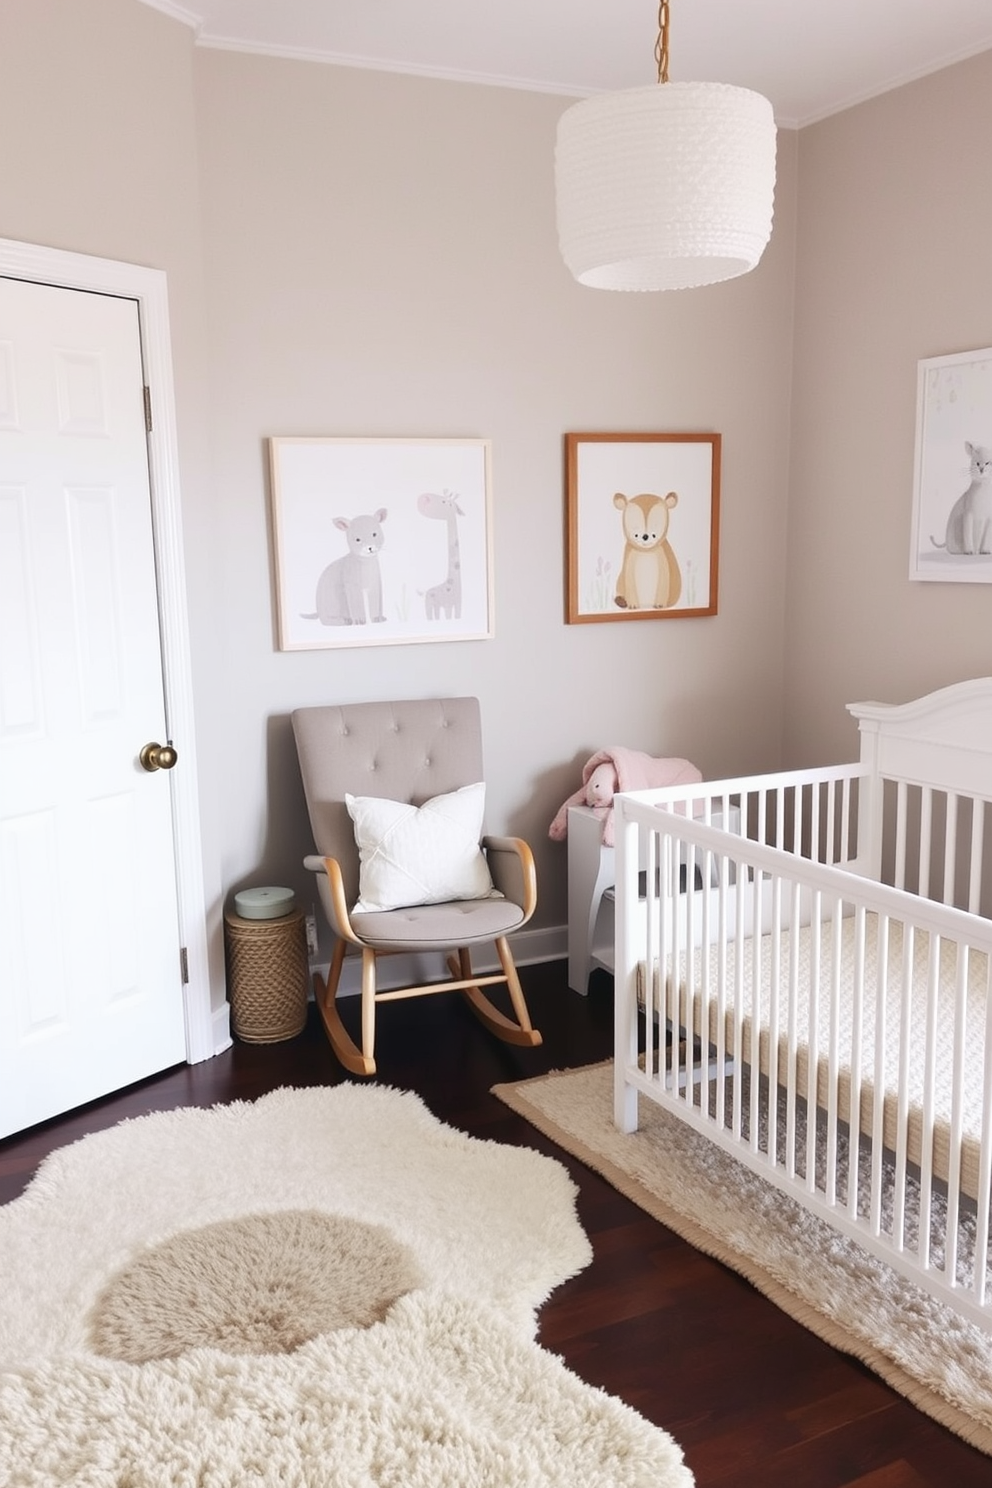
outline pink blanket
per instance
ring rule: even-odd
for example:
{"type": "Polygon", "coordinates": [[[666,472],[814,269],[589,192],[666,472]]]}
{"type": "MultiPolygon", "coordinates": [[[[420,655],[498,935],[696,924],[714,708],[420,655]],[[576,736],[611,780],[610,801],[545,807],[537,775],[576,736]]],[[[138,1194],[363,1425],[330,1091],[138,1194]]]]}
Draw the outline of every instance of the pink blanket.
{"type": "MultiPolygon", "coordinates": [[[[686,783],[695,783],[703,780],[700,771],[686,759],[670,757],[655,758],[645,753],[622,746],[614,746],[595,752],[584,765],[582,773],[582,787],[566,800],[551,823],[548,837],[558,842],[567,837],[567,815],[569,807],[585,804],[585,788],[591,776],[600,764],[609,763],[613,764],[617,780],[615,789],[619,792],[658,788],[686,783]]],[[[605,845],[614,845],[613,809],[612,805],[593,808],[603,821],[603,841],[605,845]]]]}

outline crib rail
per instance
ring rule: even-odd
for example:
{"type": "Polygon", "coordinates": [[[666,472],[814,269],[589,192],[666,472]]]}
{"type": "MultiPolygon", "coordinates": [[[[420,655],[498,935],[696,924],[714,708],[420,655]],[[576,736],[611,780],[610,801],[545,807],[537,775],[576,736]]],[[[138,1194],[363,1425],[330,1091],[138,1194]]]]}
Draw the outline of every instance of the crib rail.
{"type": "Polygon", "coordinates": [[[858,797],[864,771],[854,765],[619,796],[616,802],[617,886],[615,1119],[623,1131],[636,1128],[638,1098],[646,1095],[917,1283],[992,1332],[992,1280],[989,1252],[992,1187],[992,921],[925,895],[935,852],[941,891],[951,902],[965,881],[966,904],[981,902],[984,804],[968,805],[968,872],[960,876],[959,808],[933,813],[896,782],[892,884],[863,876],[877,854],[857,838],[866,828],[858,797]],[[916,894],[906,893],[907,862],[914,862],[916,894]],[[715,813],[736,831],[714,826],[715,813]]]}

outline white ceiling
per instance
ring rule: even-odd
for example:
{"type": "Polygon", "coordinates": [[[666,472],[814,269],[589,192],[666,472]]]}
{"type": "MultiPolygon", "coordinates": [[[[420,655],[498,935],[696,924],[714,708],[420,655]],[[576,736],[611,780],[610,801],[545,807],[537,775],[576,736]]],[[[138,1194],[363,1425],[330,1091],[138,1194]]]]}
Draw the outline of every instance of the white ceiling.
{"type": "MultiPolygon", "coordinates": [[[[156,0],[143,1],[193,26],[201,45],[576,95],[646,84],[656,80],[657,0],[427,0],[156,0]]],[[[992,46],[992,0],[671,0],[670,71],[671,80],[712,80],[754,88],[771,99],[780,126],[801,126],[992,46]]]]}

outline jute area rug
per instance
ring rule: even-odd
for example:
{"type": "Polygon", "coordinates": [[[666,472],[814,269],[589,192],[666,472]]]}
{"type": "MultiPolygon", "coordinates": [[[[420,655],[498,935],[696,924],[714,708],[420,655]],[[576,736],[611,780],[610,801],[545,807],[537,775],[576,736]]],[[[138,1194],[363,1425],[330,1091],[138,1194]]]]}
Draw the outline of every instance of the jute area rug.
{"type": "Polygon", "coordinates": [[[25,1194],[0,1210],[0,1482],[13,1488],[261,1488],[373,1488],[691,1488],[692,1478],[673,1440],[626,1405],[581,1381],[534,1341],[537,1308],[556,1285],[588,1264],[591,1249],[575,1213],[575,1186],[562,1165],[529,1150],[471,1138],[437,1121],[415,1094],[344,1083],[331,1089],[281,1089],[255,1102],[148,1115],[83,1139],[46,1158],[25,1194]]]}
{"type": "Polygon", "coordinates": [[[613,1122],[613,1065],[609,1062],[494,1088],[494,1094],[567,1151],[590,1166],[641,1207],[694,1246],[739,1272],[777,1305],[830,1344],[857,1357],[921,1409],[986,1453],[992,1454],[992,1338],[933,1299],[646,1098],[639,1101],[639,1129],[631,1135],[619,1132],[613,1122]]]}

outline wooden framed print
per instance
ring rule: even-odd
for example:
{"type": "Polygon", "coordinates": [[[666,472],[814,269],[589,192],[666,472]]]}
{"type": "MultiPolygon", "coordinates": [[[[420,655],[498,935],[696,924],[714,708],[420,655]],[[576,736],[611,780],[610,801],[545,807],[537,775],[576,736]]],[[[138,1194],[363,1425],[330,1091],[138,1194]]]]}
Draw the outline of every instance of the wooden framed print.
{"type": "Polygon", "coordinates": [[[567,623],[586,623],[710,616],[717,613],[719,510],[721,436],[716,433],[569,433],[565,435],[566,487],[567,623]]]}

